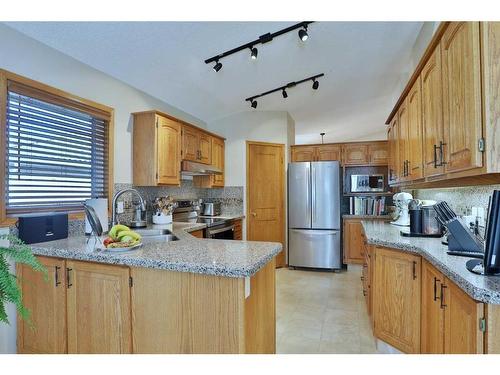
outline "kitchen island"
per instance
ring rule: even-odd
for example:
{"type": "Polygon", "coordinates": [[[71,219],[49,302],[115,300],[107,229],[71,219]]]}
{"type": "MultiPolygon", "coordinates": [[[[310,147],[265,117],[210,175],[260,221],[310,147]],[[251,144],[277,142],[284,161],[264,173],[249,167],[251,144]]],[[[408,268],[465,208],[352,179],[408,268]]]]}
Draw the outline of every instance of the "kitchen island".
{"type": "Polygon", "coordinates": [[[111,253],[94,240],[81,236],[70,237],[66,239],[31,245],[33,251],[47,268],[50,278],[46,283],[42,276],[22,266],[18,269],[26,305],[33,311],[34,331],[19,320],[18,333],[18,351],[24,353],[275,353],[275,257],[281,250],[281,243],[198,239],[187,233],[201,228],[199,224],[175,224],[169,227],[178,240],[169,242],[145,241],[140,249],[122,253],[111,253]]]}

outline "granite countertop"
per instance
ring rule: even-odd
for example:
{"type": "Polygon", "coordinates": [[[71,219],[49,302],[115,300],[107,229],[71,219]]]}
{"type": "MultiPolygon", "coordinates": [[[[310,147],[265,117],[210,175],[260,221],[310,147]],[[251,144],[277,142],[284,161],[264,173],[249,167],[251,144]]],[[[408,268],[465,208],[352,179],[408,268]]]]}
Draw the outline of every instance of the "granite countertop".
{"type": "Polygon", "coordinates": [[[128,266],[133,267],[140,267],[231,277],[243,277],[252,276],[282,250],[281,243],[206,239],[197,239],[187,232],[204,228],[205,224],[177,223],[168,225],[153,225],[152,228],[163,228],[170,229],[179,239],[178,241],[166,242],[145,242],[141,248],[127,252],[113,253],[102,249],[102,245],[93,239],[88,240],[85,236],[73,236],[65,239],[41,243],[31,245],[33,253],[37,255],[128,266]]]}
{"type": "Polygon", "coordinates": [[[483,276],[474,274],[467,270],[465,265],[468,260],[473,258],[453,256],[447,254],[447,246],[441,244],[441,239],[437,238],[428,238],[402,237],[399,232],[402,230],[408,231],[408,228],[398,227],[385,222],[363,220],[362,223],[368,244],[389,247],[412,253],[419,254],[428,261],[447,277],[454,282],[470,296],[474,299],[481,302],[495,304],[500,304],[500,276],[483,276]]]}

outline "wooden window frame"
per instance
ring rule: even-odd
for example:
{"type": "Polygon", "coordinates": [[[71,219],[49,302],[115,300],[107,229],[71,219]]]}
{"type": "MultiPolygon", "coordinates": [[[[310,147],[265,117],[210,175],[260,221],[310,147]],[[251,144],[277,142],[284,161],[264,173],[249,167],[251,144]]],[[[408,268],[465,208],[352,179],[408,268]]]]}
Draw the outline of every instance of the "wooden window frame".
{"type": "MultiPolygon", "coordinates": [[[[42,83],[16,74],[2,69],[0,69],[0,171],[3,177],[0,180],[0,189],[1,193],[0,202],[0,227],[9,226],[14,225],[18,218],[14,216],[7,216],[6,211],[5,192],[6,154],[6,129],[7,107],[8,81],[24,85],[46,93],[53,97],[61,98],[61,104],[67,103],[71,103],[76,106],[80,105],[85,107],[89,107],[98,111],[104,112],[109,116],[108,131],[108,208],[109,211],[110,207],[110,203],[113,197],[114,183],[114,109],[112,108],[78,96],[42,83]]],[[[84,212],[68,212],[70,219],[84,219],[84,212]]]]}

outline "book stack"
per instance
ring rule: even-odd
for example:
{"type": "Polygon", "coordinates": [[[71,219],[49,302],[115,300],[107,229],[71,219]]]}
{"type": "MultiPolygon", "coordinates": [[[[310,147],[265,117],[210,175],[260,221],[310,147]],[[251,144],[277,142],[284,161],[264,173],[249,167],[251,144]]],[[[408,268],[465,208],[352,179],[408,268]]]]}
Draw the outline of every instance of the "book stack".
{"type": "Polygon", "coordinates": [[[350,197],[350,215],[362,215],[379,216],[385,214],[385,197],[350,197]]]}

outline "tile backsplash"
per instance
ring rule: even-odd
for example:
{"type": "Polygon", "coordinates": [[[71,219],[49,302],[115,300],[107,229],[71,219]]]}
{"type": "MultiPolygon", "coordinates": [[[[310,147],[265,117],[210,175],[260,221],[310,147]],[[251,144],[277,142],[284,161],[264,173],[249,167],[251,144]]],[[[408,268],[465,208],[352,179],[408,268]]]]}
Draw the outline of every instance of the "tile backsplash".
{"type": "Polygon", "coordinates": [[[500,185],[485,185],[481,186],[461,187],[454,188],[432,189],[423,189],[410,191],[416,199],[426,199],[440,201],[446,201],[458,215],[470,215],[473,207],[482,207],[487,211],[489,197],[491,196],[494,190],[500,190],[500,185]]]}

